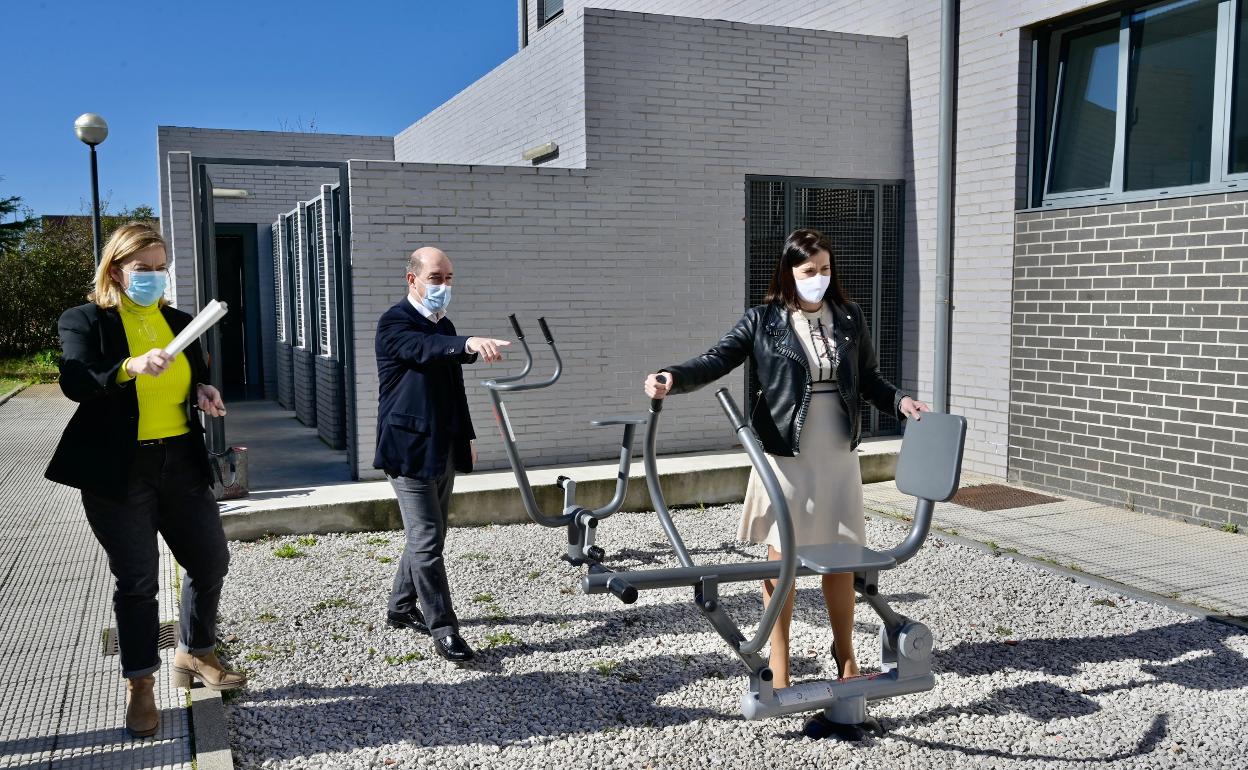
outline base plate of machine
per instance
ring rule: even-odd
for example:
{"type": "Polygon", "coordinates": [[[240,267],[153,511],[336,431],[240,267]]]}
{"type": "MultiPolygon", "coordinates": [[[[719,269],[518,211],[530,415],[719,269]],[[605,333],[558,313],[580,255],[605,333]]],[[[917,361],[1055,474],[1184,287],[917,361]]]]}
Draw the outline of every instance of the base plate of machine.
{"type": "Polygon", "coordinates": [[[809,719],[804,725],[802,732],[805,737],[816,739],[833,738],[839,740],[854,742],[864,740],[870,737],[884,737],[886,731],[878,720],[869,716],[862,723],[852,724],[842,724],[834,722],[821,713],[809,719]]]}

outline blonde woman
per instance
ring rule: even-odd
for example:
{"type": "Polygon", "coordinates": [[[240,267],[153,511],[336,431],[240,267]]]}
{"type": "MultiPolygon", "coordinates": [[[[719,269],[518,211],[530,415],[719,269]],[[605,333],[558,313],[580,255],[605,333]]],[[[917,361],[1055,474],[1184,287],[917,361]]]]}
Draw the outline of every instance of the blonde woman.
{"type": "MultiPolygon", "coordinates": [[[[652,398],[691,392],[724,376],[749,359],[755,364],[760,388],[751,421],[783,489],[793,520],[797,546],[843,542],[865,545],[865,523],[860,468],[856,449],[860,442],[864,399],[883,414],[918,420],[930,407],[902,392],[882,377],[863,311],[851,301],[840,284],[830,243],[818,230],[796,230],[786,239],[764,304],[753,308],[707,353],[647,377],[644,390],[652,398]]],[[[852,573],[823,575],[822,589],[833,635],[831,653],[840,679],[859,675],[852,635],[855,597],[852,573]]],[[[780,559],[777,523],[768,497],[755,473],[750,474],[738,539],[767,544],[769,559],[780,559]]],[[[790,594],[770,637],[770,663],[776,688],[790,685],[789,643],[794,594],[790,594]]],[[[775,587],[771,580],[763,583],[764,602],[769,602],[775,587]]]]}
{"type": "Polygon", "coordinates": [[[243,675],[225,669],[215,655],[217,609],[229,558],[217,506],[210,492],[208,459],[197,409],[214,417],[226,414],[221,395],[208,383],[208,368],[198,343],[172,358],[162,351],[192,317],[167,305],[165,297],[168,279],[166,245],[158,232],[146,224],[132,223],[120,227],[106,243],[88,303],[67,310],[58,320],[63,351],[59,383],[64,394],[79,405],[64,432],[45,475],[50,480],[80,489],[86,515],[94,534],[106,552],[116,583],[114,605],[122,671],[127,681],[126,729],[135,737],[153,736],[160,724],[154,697],[154,674],[161,664],[158,649],[158,532],[186,573],[182,589],[178,647],[172,664],[174,686],[189,687],[194,677],[213,689],[234,689],[246,683],[243,675]]]}

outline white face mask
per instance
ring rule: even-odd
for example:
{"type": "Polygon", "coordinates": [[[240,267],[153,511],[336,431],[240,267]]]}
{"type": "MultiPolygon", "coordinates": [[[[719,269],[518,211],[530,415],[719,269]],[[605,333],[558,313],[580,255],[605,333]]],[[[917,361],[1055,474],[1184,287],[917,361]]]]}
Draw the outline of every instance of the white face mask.
{"type": "Polygon", "coordinates": [[[818,275],[813,277],[797,280],[795,281],[797,291],[802,300],[809,303],[817,303],[822,301],[826,291],[830,284],[830,276],[818,275]]]}

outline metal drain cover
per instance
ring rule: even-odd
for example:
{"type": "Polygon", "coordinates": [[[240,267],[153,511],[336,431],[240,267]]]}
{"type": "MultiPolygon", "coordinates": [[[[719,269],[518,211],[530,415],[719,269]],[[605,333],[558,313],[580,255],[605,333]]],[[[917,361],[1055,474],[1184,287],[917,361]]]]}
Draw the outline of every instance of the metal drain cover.
{"type": "Polygon", "coordinates": [[[1061,501],[1062,499],[1000,484],[986,484],[961,488],[950,501],[956,504],[981,511],[993,511],[1011,509],[1061,501]]]}
{"type": "MultiPolygon", "coordinates": [[[[173,649],[177,647],[179,632],[178,621],[173,620],[161,623],[158,634],[158,649],[173,649]]],[[[115,656],[119,654],[116,627],[105,629],[102,633],[102,655],[107,656],[115,656]]]]}

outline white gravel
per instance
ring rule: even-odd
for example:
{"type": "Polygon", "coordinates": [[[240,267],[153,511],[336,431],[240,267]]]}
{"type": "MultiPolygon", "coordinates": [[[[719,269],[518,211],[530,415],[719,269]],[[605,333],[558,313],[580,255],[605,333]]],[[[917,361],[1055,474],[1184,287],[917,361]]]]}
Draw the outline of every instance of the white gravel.
{"type": "MultiPolygon", "coordinates": [[[[869,767],[874,768],[1246,768],[1242,711],[1248,700],[1248,633],[1089,587],[1040,569],[933,538],[914,560],[882,576],[881,588],[896,609],[930,625],[937,641],[935,690],[871,705],[889,732],[886,738],[855,744],[801,738],[801,717],[746,723],[737,711],[745,670],[693,606],[691,590],[647,591],[630,607],[612,597],[580,595],[578,571],[559,560],[564,532],[525,525],[451,530],[445,551],[463,634],[479,651],[472,667],[457,668],[434,656],[429,638],[384,626],[384,609],[403,539],[397,532],[231,544],[233,562],[221,611],[221,632],[233,660],[251,673],[250,689],[232,698],[228,710],[236,764],[243,768],[713,768],[869,767]],[[289,544],[305,555],[280,559],[273,551],[289,544]]],[[[599,528],[599,543],[618,567],[674,565],[656,516],[620,513],[599,528]]],[[[827,622],[815,579],[800,580],[793,644],[795,680],[834,675],[827,622]]],[[[758,557],[761,551],[732,543],[739,506],[678,511],[678,523],[698,562],[758,557]]],[[[748,631],[760,614],[759,590],[755,584],[724,586],[730,612],[748,631]]],[[[877,617],[860,603],[855,638],[863,665],[878,665],[877,617]]],[[[898,523],[871,521],[867,532],[875,545],[894,544],[905,532],[898,523]]]]}

